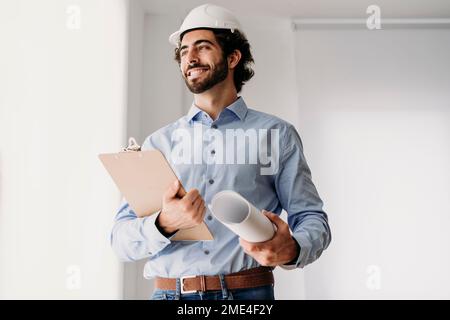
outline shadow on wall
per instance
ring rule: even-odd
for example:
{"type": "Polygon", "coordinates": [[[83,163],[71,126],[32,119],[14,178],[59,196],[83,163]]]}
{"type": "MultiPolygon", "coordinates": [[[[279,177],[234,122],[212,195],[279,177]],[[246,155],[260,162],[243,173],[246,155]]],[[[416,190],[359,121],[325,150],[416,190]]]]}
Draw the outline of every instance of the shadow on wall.
{"type": "Polygon", "coordinates": [[[143,270],[147,259],[145,259],[135,262],[125,263],[124,268],[124,273],[123,298],[126,300],[149,300],[153,292],[154,286],[154,280],[148,280],[143,277],[143,270]]]}
{"type": "MultiPolygon", "coordinates": [[[[4,233],[2,231],[3,219],[3,171],[2,154],[0,151],[0,235],[4,233]]],[[[2,280],[1,278],[3,277],[1,258],[2,259],[3,259],[2,255],[0,255],[0,284],[2,280]]],[[[5,298],[5,294],[1,288],[1,284],[0,287],[0,299],[4,299],[5,298]]],[[[0,237],[0,250],[4,250],[3,247],[2,238],[4,237],[0,237]]]]}
{"type": "Polygon", "coordinates": [[[3,193],[2,180],[3,182],[2,175],[2,171],[3,173],[2,166],[2,155],[0,151],[0,220],[2,216],[2,208],[1,204],[3,203],[2,198],[3,193]]]}

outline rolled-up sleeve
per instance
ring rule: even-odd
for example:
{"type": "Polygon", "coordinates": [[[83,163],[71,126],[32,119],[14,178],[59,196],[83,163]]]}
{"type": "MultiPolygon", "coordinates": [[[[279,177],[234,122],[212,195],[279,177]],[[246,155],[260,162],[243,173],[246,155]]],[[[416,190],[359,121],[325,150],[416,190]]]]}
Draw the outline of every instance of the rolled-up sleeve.
{"type": "Polygon", "coordinates": [[[331,240],[331,232],[329,227],[327,214],[322,209],[323,203],[312,181],[311,173],[303,153],[303,146],[299,135],[293,126],[288,126],[282,152],[280,158],[280,169],[275,179],[275,185],[278,197],[283,208],[288,213],[288,223],[292,231],[292,235],[298,243],[300,247],[300,252],[297,261],[291,266],[302,268],[319,258],[324,250],[328,247],[331,240]]]}
{"type": "Polygon", "coordinates": [[[130,207],[128,203],[124,202],[123,203],[117,214],[111,234],[111,245],[114,251],[121,261],[134,261],[150,257],[157,254],[172,242],[161,234],[156,225],[156,220],[160,212],[158,212],[146,217],[138,218],[135,213],[130,207]]]}

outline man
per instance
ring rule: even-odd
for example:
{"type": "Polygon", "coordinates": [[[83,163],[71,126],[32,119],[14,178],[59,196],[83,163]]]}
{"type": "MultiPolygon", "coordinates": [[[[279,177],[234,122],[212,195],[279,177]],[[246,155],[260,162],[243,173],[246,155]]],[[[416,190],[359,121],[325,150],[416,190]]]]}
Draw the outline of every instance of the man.
{"type": "Polygon", "coordinates": [[[248,41],[240,30],[239,23],[229,10],[213,5],[204,5],[191,10],[179,30],[170,36],[169,41],[176,45],[175,57],[187,87],[194,95],[194,102],[187,115],[150,135],[143,144],[143,149],[159,149],[168,159],[188,193],[182,198],[176,197],[180,184],[177,180],[166,192],[162,200],[162,210],[148,217],[138,218],[126,203],[120,208],[111,237],[112,246],[119,257],[126,261],[148,258],[144,271],[145,278],[156,278],[156,288],[152,299],[274,299],[272,268],[279,266],[286,268],[301,268],[317,259],[330,242],[331,236],[326,214],[322,209],[323,204],[311,179],[311,174],[303,153],[300,137],[292,125],[276,117],[248,108],[239,93],[243,85],[254,75],[250,65],[253,61],[248,41]],[[264,213],[277,228],[272,239],[259,243],[251,243],[241,239],[217,220],[205,206],[216,193],[227,189],[236,191],[264,213]],[[179,230],[196,226],[204,221],[214,237],[214,241],[171,241],[171,237],[179,230]],[[234,154],[234,140],[243,134],[244,138],[234,154]],[[283,208],[288,214],[288,224],[278,217],[283,208]],[[185,143],[176,133],[181,133],[182,138],[193,138],[195,143],[185,143]],[[200,140],[195,132],[204,134],[200,140]]]}

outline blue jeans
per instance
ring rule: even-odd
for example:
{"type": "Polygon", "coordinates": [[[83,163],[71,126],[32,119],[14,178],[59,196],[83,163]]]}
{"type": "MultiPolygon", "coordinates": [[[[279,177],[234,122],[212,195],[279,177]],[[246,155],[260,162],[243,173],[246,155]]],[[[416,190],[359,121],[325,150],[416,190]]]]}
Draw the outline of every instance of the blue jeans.
{"type": "Polygon", "coordinates": [[[226,286],[223,276],[219,276],[221,279],[221,283],[222,291],[209,291],[184,294],[181,294],[180,283],[179,279],[177,279],[177,290],[169,290],[155,289],[151,298],[151,300],[275,300],[274,295],[274,289],[273,285],[262,286],[253,288],[237,289],[229,290],[226,286]]]}

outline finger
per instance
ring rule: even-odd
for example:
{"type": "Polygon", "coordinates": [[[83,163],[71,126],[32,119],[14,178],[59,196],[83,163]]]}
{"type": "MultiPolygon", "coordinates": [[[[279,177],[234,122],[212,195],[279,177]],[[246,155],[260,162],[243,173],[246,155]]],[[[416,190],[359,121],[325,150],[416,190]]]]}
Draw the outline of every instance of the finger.
{"type": "Polygon", "coordinates": [[[184,188],[181,184],[180,182],[180,187],[177,193],[177,197],[181,199],[182,198],[187,194],[187,193],[184,188]]]}
{"type": "Polygon", "coordinates": [[[285,221],[283,220],[277,215],[271,212],[264,210],[261,211],[271,220],[271,222],[275,224],[278,229],[281,228],[286,227],[287,225],[285,221]]]}
{"type": "Polygon", "coordinates": [[[206,209],[204,200],[200,197],[198,198],[202,200],[200,202],[195,208],[197,213],[198,213],[202,216],[202,220],[205,213],[206,209]]]}
{"type": "Polygon", "coordinates": [[[200,195],[199,191],[196,189],[192,189],[185,195],[183,199],[186,201],[191,203],[192,205],[200,195]]]}
{"type": "Polygon", "coordinates": [[[253,253],[258,252],[262,250],[261,245],[260,247],[258,242],[258,244],[250,242],[247,241],[241,238],[240,239],[240,243],[244,250],[248,252],[253,253]]]}
{"type": "Polygon", "coordinates": [[[202,198],[201,197],[199,194],[196,198],[194,198],[191,196],[186,198],[186,197],[182,199],[183,206],[185,210],[193,210],[198,203],[197,201],[202,198]]]}
{"type": "Polygon", "coordinates": [[[244,251],[245,252],[249,254],[250,254],[250,252],[249,247],[250,247],[249,243],[244,240],[241,237],[240,240],[240,244],[242,248],[244,251]]]}
{"type": "Polygon", "coordinates": [[[199,196],[193,203],[192,205],[194,210],[195,210],[196,213],[200,208],[203,204],[204,205],[203,199],[199,196]]]}
{"type": "Polygon", "coordinates": [[[180,187],[180,184],[178,179],[177,179],[169,186],[164,194],[164,199],[167,200],[173,199],[176,195],[177,194],[180,187]]]}
{"type": "Polygon", "coordinates": [[[245,247],[249,246],[250,243],[242,238],[239,238],[240,245],[243,247],[245,247]]]}
{"type": "Polygon", "coordinates": [[[243,249],[246,253],[250,253],[249,250],[250,244],[246,241],[244,239],[240,238],[240,244],[243,249]]]}

